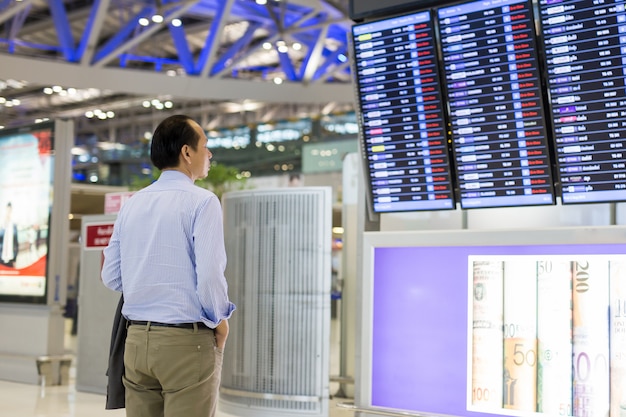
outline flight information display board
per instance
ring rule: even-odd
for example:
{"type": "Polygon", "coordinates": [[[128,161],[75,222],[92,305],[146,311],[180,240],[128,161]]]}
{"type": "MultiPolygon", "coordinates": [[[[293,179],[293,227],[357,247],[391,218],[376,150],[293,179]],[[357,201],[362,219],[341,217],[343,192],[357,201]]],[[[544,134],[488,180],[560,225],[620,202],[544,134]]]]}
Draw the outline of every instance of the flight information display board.
{"type": "Polygon", "coordinates": [[[441,97],[434,31],[430,12],[421,12],[398,17],[352,26],[352,39],[355,71],[358,91],[357,95],[362,133],[364,158],[367,162],[368,182],[373,212],[388,212],[455,209],[454,192],[451,179],[443,104],[441,97]]]}
{"type": "Polygon", "coordinates": [[[549,205],[555,202],[541,87],[537,59],[535,35],[530,2],[525,0],[487,0],[468,2],[437,9],[451,126],[461,208],[471,208],[540,205],[549,205]]]}
{"type": "Polygon", "coordinates": [[[545,51],[550,102],[556,145],[557,163],[561,184],[562,204],[619,201],[626,200],[626,151],[625,147],[626,109],[625,89],[626,61],[626,15],[624,3],[610,0],[578,1],[540,0],[541,29],[545,51]]]}

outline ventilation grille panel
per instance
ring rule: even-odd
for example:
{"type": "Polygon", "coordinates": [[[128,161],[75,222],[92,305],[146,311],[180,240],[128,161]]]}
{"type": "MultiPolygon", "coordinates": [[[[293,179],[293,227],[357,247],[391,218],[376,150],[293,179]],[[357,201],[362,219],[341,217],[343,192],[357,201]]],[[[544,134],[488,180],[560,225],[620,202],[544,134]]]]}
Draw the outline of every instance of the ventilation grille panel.
{"type": "Polygon", "coordinates": [[[331,233],[332,208],[330,187],[305,187],[275,190],[234,192],[226,194],[223,199],[226,247],[228,258],[226,274],[230,297],[238,307],[230,321],[230,334],[227,346],[221,385],[220,404],[232,408],[242,407],[236,415],[276,416],[278,411],[324,416],[328,414],[329,356],[330,329],[331,233]]]}

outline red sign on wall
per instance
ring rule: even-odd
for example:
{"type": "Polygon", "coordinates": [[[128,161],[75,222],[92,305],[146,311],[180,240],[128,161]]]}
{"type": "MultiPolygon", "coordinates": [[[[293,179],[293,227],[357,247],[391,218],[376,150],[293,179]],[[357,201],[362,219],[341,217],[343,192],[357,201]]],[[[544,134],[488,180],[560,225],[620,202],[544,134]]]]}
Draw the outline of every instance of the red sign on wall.
{"type": "Polygon", "coordinates": [[[117,193],[109,193],[105,194],[105,201],[104,214],[115,214],[119,213],[120,209],[125,202],[135,193],[133,192],[119,192],[117,193]]]}
{"type": "Polygon", "coordinates": [[[101,249],[105,248],[108,244],[113,232],[114,223],[108,222],[109,223],[88,224],[84,227],[86,228],[84,247],[85,250],[92,250],[101,249]]]}

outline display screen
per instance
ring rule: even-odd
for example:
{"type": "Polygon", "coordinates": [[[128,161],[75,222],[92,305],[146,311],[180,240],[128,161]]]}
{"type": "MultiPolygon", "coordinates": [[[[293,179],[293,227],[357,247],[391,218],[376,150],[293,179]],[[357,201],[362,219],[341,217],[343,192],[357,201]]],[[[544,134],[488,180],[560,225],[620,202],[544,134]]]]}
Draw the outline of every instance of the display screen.
{"type": "Polygon", "coordinates": [[[437,3],[437,0],[387,0],[383,1],[375,0],[349,0],[349,12],[350,18],[355,20],[370,16],[375,16],[383,14],[387,15],[404,10],[414,9],[418,7],[423,8],[437,3]]]}
{"type": "Polygon", "coordinates": [[[497,1],[475,1],[437,9],[453,145],[461,208],[472,208],[555,204],[555,200],[544,114],[541,83],[539,75],[531,2],[524,0],[501,0],[497,1]]]}
{"type": "Polygon", "coordinates": [[[588,2],[575,1],[541,0],[540,5],[541,28],[546,59],[547,73],[558,167],[561,184],[563,204],[574,203],[621,201],[626,199],[626,154],[625,147],[626,109],[625,91],[626,59],[626,12],[624,3],[610,0],[588,2]]]}
{"type": "Polygon", "coordinates": [[[623,354],[626,344],[625,320],[626,244],[526,244],[505,246],[442,246],[372,247],[372,313],[364,312],[363,317],[371,317],[371,341],[369,406],[421,413],[476,417],[546,415],[609,416],[619,416],[626,385],[626,361],[623,354]]]}
{"type": "Polygon", "coordinates": [[[441,96],[435,38],[429,11],[353,26],[352,30],[355,73],[358,91],[357,95],[363,139],[362,147],[367,165],[367,181],[374,212],[388,212],[455,209],[454,193],[450,172],[443,103],[441,96]]]}
{"type": "Polygon", "coordinates": [[[17,301],[45,303],[47,266],[49,221],[51,212],[54,157],[53,156],[53,126],[46,125],[22,130],[4,131],[0,133],[0,301],[17,301]]]}

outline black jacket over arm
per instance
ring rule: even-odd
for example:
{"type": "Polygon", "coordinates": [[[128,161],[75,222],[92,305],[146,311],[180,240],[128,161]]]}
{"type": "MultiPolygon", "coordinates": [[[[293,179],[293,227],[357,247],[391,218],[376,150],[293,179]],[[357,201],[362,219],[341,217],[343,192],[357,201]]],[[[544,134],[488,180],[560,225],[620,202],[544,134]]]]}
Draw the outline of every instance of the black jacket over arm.
{"type": "Polygon", "coordinates": [[[108,378],[106,404],[105,409],[114,409],[125,408],[125,389],[123,385],[122,378],[124,374],[124,361],[123,363],[125,342],[127,334],[127,321],[121,312],[124,301],[123,294],[120,298],[115,314],[112,331],[108,368],[106,374],[108,378]]]}

